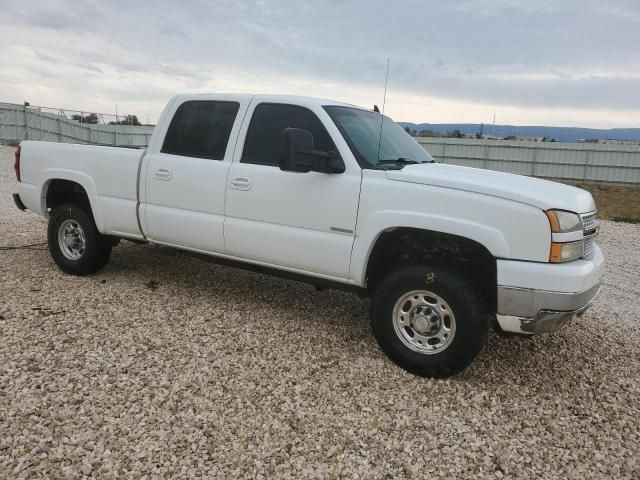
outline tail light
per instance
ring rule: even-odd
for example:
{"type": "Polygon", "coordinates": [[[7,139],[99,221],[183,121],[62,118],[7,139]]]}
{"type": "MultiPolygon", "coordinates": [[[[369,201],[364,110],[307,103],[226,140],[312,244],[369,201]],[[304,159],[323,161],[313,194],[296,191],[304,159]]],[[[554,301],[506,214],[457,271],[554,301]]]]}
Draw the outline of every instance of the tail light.
{"type": "Polygon", "coordinates": [[[22,147],[18,146],[15,152],[15,156],[14,169],[16,177],[19,183],[21,181],[20,174],[20,160],[21,148],[22,147]]]}

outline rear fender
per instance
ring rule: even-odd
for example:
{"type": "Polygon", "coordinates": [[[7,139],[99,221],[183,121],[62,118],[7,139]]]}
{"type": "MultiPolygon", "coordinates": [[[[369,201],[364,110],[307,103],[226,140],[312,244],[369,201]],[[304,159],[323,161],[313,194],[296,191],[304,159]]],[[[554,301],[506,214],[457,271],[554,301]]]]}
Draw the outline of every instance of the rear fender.
{"type": "Polygon", "coordinates": [[[92,212],[93,217],[99,232],[104,233],[104,226],[99,206],[97,189],[92,178],[84,173],[73,170],[54,168],[43,170],[43,176],[41,196],[41,204],[42,212],[46,215],[47,212],[46,201],[47,194],[50,183],[54,180],[66,180],[74,182],[83,187],[88,197],[92,212]]]}

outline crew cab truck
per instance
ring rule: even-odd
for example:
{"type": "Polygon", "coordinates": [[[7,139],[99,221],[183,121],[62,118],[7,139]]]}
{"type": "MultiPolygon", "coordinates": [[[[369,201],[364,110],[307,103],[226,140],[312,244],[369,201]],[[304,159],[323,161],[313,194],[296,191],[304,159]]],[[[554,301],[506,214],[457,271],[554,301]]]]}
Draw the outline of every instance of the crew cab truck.
{"type": "Polygon", "coordinates": [[[77,275],[94,273],[108,262],[113,244],[120,238],[169,246],[214,260],[303,280],[321,287],[337,287],[369,296],[372,331],[382,350],[399,366],[420,376],[446,377],[464,369],[483,348],[489,329],[525,335],[555,331],[589,307],[599,292],[604,266],[603,254],[594,240],[598,230],[595,202],[587,191],[557,183],[505,173],[439,164],[398,125],[381,113],[333,101],[289,96],[206,94],[173,96],[162,113],[147,150],[23,141],[15,156],[18,193],[14,196],[17,206],[48,218],[48,243],[54,262],[66,273],[77,275]]]}

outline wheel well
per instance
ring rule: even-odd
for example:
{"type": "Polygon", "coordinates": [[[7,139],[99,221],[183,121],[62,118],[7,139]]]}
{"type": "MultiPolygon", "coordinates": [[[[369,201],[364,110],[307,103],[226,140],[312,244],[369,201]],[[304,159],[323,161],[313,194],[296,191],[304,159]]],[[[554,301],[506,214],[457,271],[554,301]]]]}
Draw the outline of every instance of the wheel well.
{"type": "Polygon", "coordinates": [[[473,240],[459,236],[440,232],[411,228],[395,228],[383,232],[375,243],[367,265],[366,276],[368,289],[371,293],[380,281],[392,270],[402,267],[422,264],[456,272],[469,279],[476,285],[486,301],[491,314],[496,312],[497,298],[497,278],[496,259],[484,246],[473,240]]]}
{"type": "Polygon", "coordinates": [[[59,179],[50,180],[47,190],[45,200],[47,209],[53,209],[62,204],[67,203],[73,203],[86,209],[87,213],[92,214],[89,198],[84,188],[76,182],[59,179]]]}

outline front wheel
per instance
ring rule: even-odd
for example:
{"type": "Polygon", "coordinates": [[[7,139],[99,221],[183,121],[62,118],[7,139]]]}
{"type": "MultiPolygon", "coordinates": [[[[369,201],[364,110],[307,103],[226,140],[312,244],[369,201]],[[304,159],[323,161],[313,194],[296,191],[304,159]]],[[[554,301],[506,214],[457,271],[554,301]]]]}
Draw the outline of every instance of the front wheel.
{"type": "Polygon", "coordinates": [[[82,208],[74,204],[68,203],[56,207],[50,215],[48,229],[48,246],[53,259],[57,266],[66,273],[74,275],[83,275],[93,273],[101,269],[110,258],[112,246],[111,240],[106,236],[100,234],[91,215],[82,208]]]}
{"type": "Polygon", "coordinates": [[[471,283],[457,275],[433,268],[419,266],[400,269],[389,274],[376,288],[371,303],[371,319],[373,333],[381,348],[397,365],[416,375],[430,377],[448,377],[461,371],[468,366],[484,346],[488,333],[488,317],[480,297],[471,283]]]}

